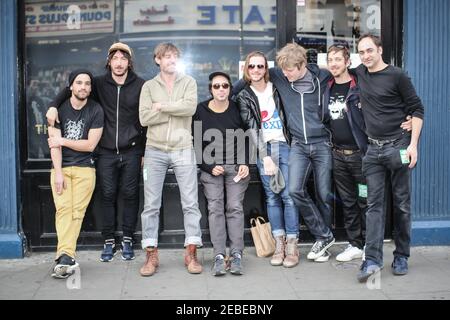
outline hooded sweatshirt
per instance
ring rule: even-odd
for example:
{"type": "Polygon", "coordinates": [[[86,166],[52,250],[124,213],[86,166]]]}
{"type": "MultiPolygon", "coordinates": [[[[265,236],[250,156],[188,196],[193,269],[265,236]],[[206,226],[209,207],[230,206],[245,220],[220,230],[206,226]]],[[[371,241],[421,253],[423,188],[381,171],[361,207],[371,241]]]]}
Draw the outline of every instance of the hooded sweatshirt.
{"type": "MultiPolygon", "coordinates": [[[[104,112],[104,124],[103,133],[98,146],[97,153],[115,153],[119,154],[126,151],[133,150],[143,156],[145,147],[145,129],[140,126],[138,112],[139,97],[144,80],[137,76],[133,71],[129,70],[125,81],[123,85],[118,85],[113,79],[110,70],[101,76],[94,77],[90,99],[91,98],[99,102],[104,112]]],[[[66,87],[60,92],[50,104],[49,107],[60,107],[64,101],[71,97],[71,92],[70,87],[66,87]]]]}
{"type": "Polygon", "coordinates": [[[329,131],[323,123],[325,111],[323,101],[323,94],[329,79],[331,79],[331,75],[327,70],[321,69],[315,64],[307,64],[307,73],[304,78],[291,82],[285,77],[281,69],[277,67],[269,69],[271,80],[280,94],[281,99],[285,110],[288,128],[294,139],[305,144],[310,144],[330,141],[331,136],[329,131]]]}

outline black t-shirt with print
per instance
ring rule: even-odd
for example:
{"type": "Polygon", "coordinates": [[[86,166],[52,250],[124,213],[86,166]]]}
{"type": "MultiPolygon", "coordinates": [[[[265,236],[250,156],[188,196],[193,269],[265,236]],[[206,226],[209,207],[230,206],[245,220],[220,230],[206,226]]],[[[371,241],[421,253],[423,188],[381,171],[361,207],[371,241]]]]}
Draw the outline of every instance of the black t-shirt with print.
{"type": "Polygon", "coordinates": [[[358,149],[357,144],[353,136],[347,117],[347,107],[345,102],[350,86],[350,82],[339,84],[335,83],[331,89],[330,96],[330,100],[328,108],[330,113],[330,127],[331,127],[333,143],[335,146],[347,149],[358,149]]]}
{"type": "MultiPolygon", "coordinates": [[[[88,139],[88,134],[90,129],[103,128],[104,116],[103,111],[100,105],[89,98],[84,107],[79,110],[73,109],[69,99],[63,103],[58,111],[60,122],[57,126],[61,131],[61,136],[67,139],[75,140],[88,139]]],[[[94,161],[92,156],[92,152],[84,152],[76,151],[66,147],[62,147],[62,167],[74,166],[89,167],[94,167],[94,161]]]]}

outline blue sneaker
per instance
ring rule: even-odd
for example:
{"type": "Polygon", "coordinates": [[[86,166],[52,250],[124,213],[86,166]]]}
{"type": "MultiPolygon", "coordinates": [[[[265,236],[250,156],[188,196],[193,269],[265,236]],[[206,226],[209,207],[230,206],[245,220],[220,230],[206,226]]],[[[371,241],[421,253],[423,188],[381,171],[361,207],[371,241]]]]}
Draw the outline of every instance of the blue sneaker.
{"type": "Polygon", "coordinates": [[[132,238],[130,237],[123,237],[122,246],[122,252],[121,257],[122,255],[122,260],[134,260],[135,258],[135,256],[133,248],[132,238]]]}
{"type": "Polygon", "coordinates": [[[109,262],[113,260],[113,258],[117,252],[116,249],[114,239],[109,239],[105,241],[104,248],[101,254],[100,261],[105,262],[109,262]]]}
{"type": "Polygon", "coordinates": [[[366,282],[371,276],[379,272],[380,272],[383,267],[379,265],[375,262],[371,260],[364,260],[360,268],[360,271],[357,276],[358,281],[362,283],[362,282],[366,282]]]}
{"type": "Polygon", "coordinates": [[[406,275],[408,272],[408,267],[407,258],[403,256],[395,256],[391,266],[394,275],[406,275]]]}

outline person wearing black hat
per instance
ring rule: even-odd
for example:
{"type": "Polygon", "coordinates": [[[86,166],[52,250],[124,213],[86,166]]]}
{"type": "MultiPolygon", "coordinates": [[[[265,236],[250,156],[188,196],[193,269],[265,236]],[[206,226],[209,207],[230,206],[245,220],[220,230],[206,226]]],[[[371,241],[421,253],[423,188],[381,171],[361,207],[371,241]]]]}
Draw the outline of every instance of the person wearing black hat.
{"type": "Polygon", "coordinates": [[[52,159],[51,182],[52,192],[56,209],[56,228],[58,243],[53,278],[66,278],[71,275],[78,264],[75,260],[76,245],[85,213],[87,207],[94,191],[96,177],[93,156],[93,152],[102,136],[104,117],[103,111],[99,104],[88,98],[91,92],[92,76],[89,71],[80,69],[72,72],[69,77],[69,87],[72,93],[71,97],[62,104],[59,109],[60,123],[55,127],[48,127],[49,138],[48,142],[52,159]]]}
{"type": "MultiPolygon", "coordinates": [[[[139,124],[139,99],[144,80],[137,76],[133,70],[132,51],[129,46],[118,41],[109,47],[106,66],[107,72],[101,76],[94,77],[92,82],[92,96],[103,108],[105,116],[105,125],[103,134],[96,151],[98,158],[97,164],[99,183],[101,187],[101,207],[103,219],[102,233],[105,243],[100,259],[104,262],[112,261],[117,251],[115,241],[115,224],[118,213],[118,205],[117,200],[120,194],[123,200],[122,229],[123,234],[122,249],[122,260],[131,260],[135,258],[132,241],[137,222],[139,206],[139,189],[140,173],[145,147],[145,139],[146,129],[139,124]]],[[[52,107],[59,107],[63,101],[70,96],[70,91],[66,88],[51,103],[47,115],[47,119],[50,125],[57,121],[58,115],[57,109],[52,107]]]]}
{"type": "Polygon", "coordinates": [[[214,138],[213,142],[200,140],[202,145],[195,145],[196,150],[200,148],[202,156],[200,180],[203,186],[208,205],[208,217],[211,240],[214,248],[214,262],[212,274],[217,277],[226,274],[226,266],[225,262],[227,233],[230,240],[230,253],[231,259],[229,269],[232,274],[239,275],[243,273],[242,262],[242,254],[244,247],[244,217],[243,202],[250,178],[249,173],[247,152],[245,146],[244,127],[237,105],[229,97],[231,90],[231,83],[230,76],[226,73],[218,71],[209,75],[209,88],[212,98],[198,104],[196,112],[193,117],[194,133],[201,133],[203,138],[213,133],[214,138]],[[196,131],[197,126],[202,129],[196,131]],[[238,141],[234,143],[237,136],[238,141]]]}

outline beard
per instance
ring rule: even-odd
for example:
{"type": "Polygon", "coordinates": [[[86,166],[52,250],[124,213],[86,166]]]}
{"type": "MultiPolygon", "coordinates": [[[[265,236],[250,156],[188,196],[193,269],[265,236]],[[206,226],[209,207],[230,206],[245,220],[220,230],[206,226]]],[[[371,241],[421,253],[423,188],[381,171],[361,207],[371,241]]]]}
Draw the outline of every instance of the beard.
{"type": "Polygon", "coordinates": [[[74,97],[80,101],[84,101],[88,99],[89,95],[87,94],[83,96],[81,96],[77,93],[73,92],[74,97]]]}
{"type": "Polygon", "coordinates": [[[111,72],[116,76],[123,76],[127,73],[128,69],[126,68],[122,68],[124,69],[111,69],[111,72]]]}
{"type": "Polygon", "coordinates": [[[264,80],[264,74],[262,75],[257,77],[256,76],[254,80],[253,77],[251,77],[251,81],[254,82],[258,82],[258,83],[263,80],[264,80]]]}

